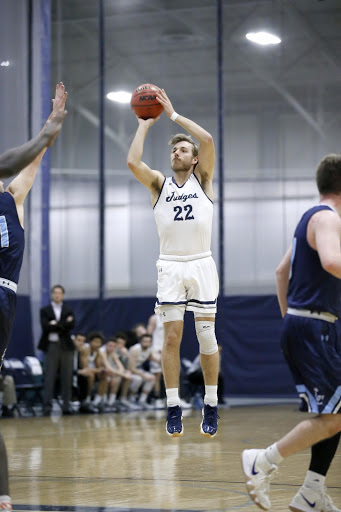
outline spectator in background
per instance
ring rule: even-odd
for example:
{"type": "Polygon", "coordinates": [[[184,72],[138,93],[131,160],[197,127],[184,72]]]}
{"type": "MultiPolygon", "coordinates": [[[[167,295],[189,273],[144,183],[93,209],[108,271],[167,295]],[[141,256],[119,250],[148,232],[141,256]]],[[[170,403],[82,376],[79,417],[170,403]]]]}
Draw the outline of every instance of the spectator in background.
{"type": "Polygon", "coordinates": [[[141,322],[140,322],[136,324],[135,324],[131,330],[129,334],[128,340],[127,343],[127,348],[129,348],[140,341],[141,336],[147,333],[147,329],[145,324],[141,322]]]}
{"type": "Polygon", "coordinates": [[[149,318],[147,326],[147,333],[152,336],[152,349],[153,357],[155,360],[150,362],[150,372],[154,375],[155,379],[154,386],[155,405],[156,409],[165,407],[165,401],[161,399],[165,397],[165,392],[162,393],[161,388],[161,382],[163,385],[162,372],[162,351],[164,340],[164,329],[161,315],[152,314],[149,318]]]}
{"type": "Polygon", "coordinates": [[[154,387],[155,377],[149,370],[149,362],[153,360],[151,343],[152,339],[149,334],[145,333],[140,337],[140,341],[129,349],[130,359],[130,371],[134,374],[135,378],[132,383],[130,388],[131,392],[131,400],[134,404],[136,402],[137,394],[141,387],[140,395],[138,401],[138,406],[145,408],[149,408],[147,402],[148,395],[154,387]]]}
{"type": "Polygon", "coordinates": [[[107,384],[108,388],[107,393],[107,405],[110,409],[114,407],[119,389],[121,385],[129,389],[132,379],[132,375],[130,371],[124,367],[117,352],[117,341],[115,335],[107,338],[105,345],[100,348],[100,351],[102,355],[107,377],[107,384]]]}
{"type": "Polygon", "coordinates": [[[74,349],[75,347],[73,358],[73,372],[72,395],[73,401],[77,401],[82,402],[86,399],[87,395],[87,390],[88,386],[87,381],[87,377],[81,374],[84,372],[81,369],[81,353],[84,346],[86,342],[86,334],[83,332],[77,332],[73,337],[74,349]]]}
{"type": "Polygon", "coordinates": [[[116,351],[120,361],[122,364],[125,370],[130,372],[131,376],[131,382],[127,379],[123,379],[120,392],[119,400],[118,404],[120,409],[132,410],[141,409],[133,403],[128,399],[129,390],[131,386],[136,389],[138,381],[141,385],[141,381],[139,376],[134,374],[129,370],[130,366],[130,354],[127,348],[128,336],[123,331],[116,333],[116,341],[117,347],[116,351]]]}
{"type": "Polygon", "coordinates": [[[127,343],[128,337],[122,330],[115,335],[117,347],[116,351],[119,358],[122,364],[126,370],[129,368],[129,352],[127,347],[127,343]]]}
{"type": "Polygon", "coordinates": [[[52,400],[56,383],[58,368],[60,377],[63,416],[64,415],[72,414],[73,410],[71,406],[72,388],[73,360],[74,345],[70,332],[74,326],[74,315],[72,309],[63,303],[65,292],[64,287],[60,285],[54,285],[51,291],[51,303],[40,310],[40,318],[42,330],[42,335],[39,342],[38,348],[44,352],[44,397],[43,414],[47,416],[51,414],[52,406],[52,400]]]}
{"type": "Polygon", "coordinates": [[[80,407],[80,412],[92,413],[97,412],[103,412],[105,403],[105,394],[107,389],[107,385],[104,360],[99,348],[103,345],[104,337],[101,332],[91,332],[88,336],[88,341],[81,350],[80,355],[81,369],[79,370],[79,374],[87,378],[87,395],[85,400],[80,407]]]}

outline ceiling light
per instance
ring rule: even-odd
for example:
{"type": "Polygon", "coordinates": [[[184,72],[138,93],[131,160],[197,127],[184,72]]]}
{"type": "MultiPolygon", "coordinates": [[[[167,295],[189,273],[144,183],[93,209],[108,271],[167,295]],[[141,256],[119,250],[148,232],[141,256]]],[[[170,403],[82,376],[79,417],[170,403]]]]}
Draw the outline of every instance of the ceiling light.
{"type": "Polygon", "coordinates": [[[263,45],[275,45],[281,43],[281,39],[277,36],[267,32],[262,31],[258,32],[251,32],[246,34],[246,38],[251,41],[258,44],[263,45]]]}
{"type": "Polygon", "coordinates": [[[10,64],[11,63],[7,60],[8,61],[1,61],[0,66],[4,67],[8,67],[10,64]]]}
{"type": "Polygon", "coordinates": [[[130,103],[131,97],[131,93],[129,93],[125,91],[118,91],[116,92],[111,92],[107,94],[107,98],[113,101],[121,103],[130,103]]]}

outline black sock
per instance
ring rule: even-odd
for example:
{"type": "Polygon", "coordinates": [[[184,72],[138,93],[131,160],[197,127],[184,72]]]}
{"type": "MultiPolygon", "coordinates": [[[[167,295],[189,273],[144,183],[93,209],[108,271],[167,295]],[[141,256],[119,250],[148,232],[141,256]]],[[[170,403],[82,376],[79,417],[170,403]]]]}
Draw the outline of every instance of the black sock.
{"type": "Polygon", "coordinates": [[[311,459],[310,463],[309,470],[322,475],[326,476],[339,444],[341,432],[332,437],[319,442],[312,446],[311,451],[311,459]]]}

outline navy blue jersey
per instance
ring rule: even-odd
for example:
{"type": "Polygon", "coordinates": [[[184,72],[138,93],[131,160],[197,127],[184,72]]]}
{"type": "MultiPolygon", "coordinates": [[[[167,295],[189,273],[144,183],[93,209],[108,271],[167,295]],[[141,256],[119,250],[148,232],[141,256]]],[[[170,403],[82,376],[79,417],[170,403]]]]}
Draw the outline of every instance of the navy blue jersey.
{"type": "Polygon", "coordinates": [[[25,244],[24,231],[20,223],[15,202],[13,197],[9,192],[0,193],[0,277],[8,279],[13,282],[18,283],[22,263],[25,244]]]}
{"type": "Polygon", "coordinates": [[[326,312],[339,316],[340,312],[341,286],[341,280],[333,276],[323,269],[317,251],[311,248],[307,240],[307,226],[310,219],[316,212],[323,210],[333,210],[329,206],[321,205],[310,209],[303,215],[296,228],[293,241],[291,263],[291,275],[289,283],[288,296],[288,307],[299,309],[306,309],[311,311],[326,312]]]}

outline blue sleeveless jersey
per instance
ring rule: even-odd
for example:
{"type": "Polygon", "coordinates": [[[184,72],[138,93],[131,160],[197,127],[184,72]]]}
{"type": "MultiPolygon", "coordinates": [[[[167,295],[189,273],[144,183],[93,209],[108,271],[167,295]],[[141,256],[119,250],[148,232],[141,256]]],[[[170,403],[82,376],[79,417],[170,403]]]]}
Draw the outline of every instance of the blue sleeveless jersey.
{"type": "Polygon", "coordinates": [[[24,231],[19,221],[16,205],[13,197],[9,192],[0,193],[0,277],[8,279],[16,283],[18,283],[22,263],[25,244],[24,231]]]}
{"type": "Polygon", "coordinates": [[[291,275],[289,283],[288,296],[288,307],[299,309],[306,309],[311,311],[326,312],[332,313],[336,316],[340,316],[341,280],[333,276],[322,268],[317,251],[311,248],[306,239],[307,233],[307,226],[310,219],[316,212],[323,210],[333,210],[328,206],[321,205],[309,209],[302,217],[296,228],[293,241],[291,263],[291,275]]]}

